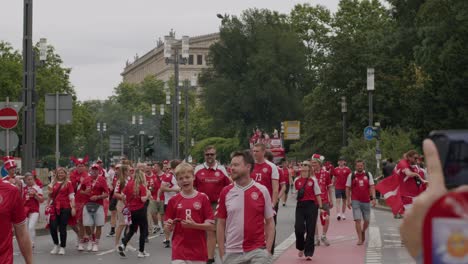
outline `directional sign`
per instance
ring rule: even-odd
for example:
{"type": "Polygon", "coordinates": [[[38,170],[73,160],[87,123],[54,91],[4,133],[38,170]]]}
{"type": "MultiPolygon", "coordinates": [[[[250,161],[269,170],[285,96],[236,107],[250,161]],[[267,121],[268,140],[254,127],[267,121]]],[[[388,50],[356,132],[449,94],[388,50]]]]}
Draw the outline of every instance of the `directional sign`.
{"type": "Polygon", "coordinates": [[[283,122],[284,128],[284,140],[299,140],[300,138],[300,121],[285,121],[283,122]]]}
{"type": "Polygon", "coordinates": [[[18,115],[17,111],[13,108],[9,107],[5,107],[5,108],[0,109],[0,127],[6,129],[10,129],[15,128],[18,122],[18,115]]]}
{"type": "Polygon", "coordinates": [[[365,140],[372,140],[374,136],[374,131],[372,127],[371,126],[367,126],[366,128],[365,126],[364,132],[364,136],[365,140]]]}
{"type": "Polygon", "coordinates": [[[13,131],[0,131],[0,148],[2,151],[6,151],[7,149],[7,133],[9,133],[9,137],[8,148],[9,151],[14,151],[17,147],[19,142],[19,138],[17,134],[13,131]]]}

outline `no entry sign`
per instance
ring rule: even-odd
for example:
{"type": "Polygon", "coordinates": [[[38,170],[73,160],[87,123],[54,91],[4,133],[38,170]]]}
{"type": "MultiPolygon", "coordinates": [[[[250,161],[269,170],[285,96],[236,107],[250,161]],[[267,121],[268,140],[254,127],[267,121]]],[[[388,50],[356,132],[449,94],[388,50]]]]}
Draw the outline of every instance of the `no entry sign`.
{"type": "Polygon", "coordinates": [[[18,115],[17,111],[13,108],[7,107],[0,109],[0,127],[6,129],[10,129],[15,128],[18,122],[18,115]]]}

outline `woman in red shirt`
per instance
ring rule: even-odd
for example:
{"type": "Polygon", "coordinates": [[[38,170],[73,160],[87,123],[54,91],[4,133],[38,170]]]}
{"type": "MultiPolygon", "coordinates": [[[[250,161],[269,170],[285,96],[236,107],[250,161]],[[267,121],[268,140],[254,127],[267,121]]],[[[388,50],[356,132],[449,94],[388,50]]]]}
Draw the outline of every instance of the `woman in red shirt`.
{"type": "Polygon", "coordinates": [[[148,229],[148,225],[147,216],[145,208],[145,204],[149,197],[148,194],[150,194],[148,190],[144,172],[140,168],[135,171],[134,179],[129,181],[125,187],[122,196],[127,208],[130,210],[132,223],[131,223],[129,232],[124,237],[122,240],[122,244],[118,247],[119,254],[123,257],[125,257],[125,247],[139,227],[140,232],[139,243],[139,249],[138,258],[148,257],[150,255],[144,250],[148,229]]]}
{"type": "Polygon", "coordinates": [[[24,204],[25,214],[28,220],[28,228],[30,236],[31,241],[34,249],[35,234],[36,236],[35,230],[35,226],[38,220],[39,216],[39,208],[40,204],[44,201],[42,188],[37,185],[34,178],[33,174],[27,172],[24,177],[25,186],[23,192],[23,198],[24,204]]]}
{"type": "Polygon", "coordinates": [[[49,187],[49,197],[48,204],[51,206],[54,213],[54,217],[51,217],[50,224],[50,233],[54,243],[54,246],[50,253],[54,255],[56,254],[63,255],[65,254],[65,250],[67,237],[67,225],[70,218],[76,214],[74,198],[74,191],[72,183],[68,180],[68,171],[62,167],[56,169],[56,175],[49,187]],[[60,246],[59,243],[58,230],[60,233],[60,246]]]}
{"type": "Polygon", "coordinates": [[[318,214],[318,208],[322,209],[321,192],[316,178],[311,177],[311,166],[309,161],[305,161],[300,164],[300,176],[296,178],[294,185],[297,192],[297,204],[295,214],[295,225],[296,247],[299,251],[297,256],[302,257],[305,255],[307,260],[310,260],[314,253],[315,247],[314,242],[315,230],[318,214]]]}

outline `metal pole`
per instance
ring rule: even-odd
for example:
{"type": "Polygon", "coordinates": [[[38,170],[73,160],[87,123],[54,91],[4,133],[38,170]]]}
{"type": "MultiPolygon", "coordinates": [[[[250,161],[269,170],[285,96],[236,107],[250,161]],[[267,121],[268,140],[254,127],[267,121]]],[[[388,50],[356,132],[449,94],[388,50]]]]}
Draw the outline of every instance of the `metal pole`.
{"type": "Polygon", "coordinates": [[[373,126],[373,91],[371,90],[367,93],[369,94],[368,99],[369,97],[369,126],[373,126]]]}
{"type": "Polygon", "coordinates": [[[144,161],[144,142],[145,136],[144,131],[140,131],[140,136],[139,134],[140,138],[139,137],[140,141],[140,160],[143,161],[144,161]]]}
{"type": "Polygon", "coordinates": [[[189,127],[188,121],[188,117],[189,113],[188,108],[188,85],[186,81],[185,84],[185,121],[185,151],[184,149],[185,160],[188,161],[188,156],[189,156],[188,152],[189,148],[189,130],[188,125],[189,127]]]}
{"type": "Polygon", "coordinates": [[[125,136],[121,135],[121,141],[120,139],[121,145],[121,157],[125,156],[124,155],[124,137],[125,136]]]}
{"type": "Polygon", "coordinates": [[[55,155],[56,161],[56,168],[60,167],[59,166],[59,160],[60,156],[59,147],[59,94],[60,93],[56,92],[56,121],[55,119],[56,125],[56,151],[55,155]]]}
{"type": "Polygon", "coordinates": [[[162,117],[161,115],[157,113],[156,116],[156,129],[155,146],[155,159],[158,160],[158,150],[160,150],[159,140],[160,128],[160,122],[162,117]]]}
{"type": "MultiPolygon", "coordinates": [[[[6,149],[5,148],[6,153],[5,156],[9,156],[10,148],[10,134],[9,136],[10,129],[6,129],[5,137],[6,149]]],[[[4,106],[9,107],[9,97],[6,97],[6,105],[4,106]]]]}
{"type": "Polygon", "coordinates": [[[179,158],[179,108],[178,104],[179,84],[179,52],[177,47],[175,48],[174,57],[174,67],[175,75],[174,73],[175,89],[175,93],[173,97],[173,119],[174,121],[173,128],[174,142],[173,140],[174,154],[174,158],[177,159],[179,158]]]}
{"type": "Polygon", "coordinates": [[[33,147],[34,135],[34,130],[35,117],[33,109],[33,98],[32,98],[34,91],[33,58],[32,35],[33,7],[33,0],[24,0],[24,7],[23,50],[23,69],[24,73],[23,78],[23,102],[25,106],[23,114],[23,136],[22,163],[23,171],[31,171],[34,166],[34,151],[33,147]]]}

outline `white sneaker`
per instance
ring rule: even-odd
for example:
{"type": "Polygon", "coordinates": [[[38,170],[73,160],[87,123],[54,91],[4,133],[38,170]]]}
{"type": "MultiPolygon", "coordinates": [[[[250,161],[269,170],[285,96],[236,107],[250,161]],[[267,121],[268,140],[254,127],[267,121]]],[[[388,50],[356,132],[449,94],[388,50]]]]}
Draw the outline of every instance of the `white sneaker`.
{"type": "Polygon", "coordinates": [[[86,251],[87,249],[87,251],[91,251],[93,246],[93,243],[90,241],[89,240],[87,247],[86,251]]]}
{"type": "Polygon", "coordinates": [[[92,252],[98,252],[99,251],[97,243],[93,243],[92,248],[92,252]]]}
{"type": "Polygon", "coordinates": [[[143,252],[139,252],[137,256],[139,258],[149,257],[151,255],[145,251],[143,252]]]}
{"type": "Polygon", "coordinates": [[[78,251],[83,251],[84,249],[84,244],[83,243],[79,243],[78,245],[78,249],[77,247],[78,251]]]}
{"type": "Polygon", "coordinates": [[[346,220],[345,214],[343,212],[342,216],[342,220],[346,220]]]}
{"type": "Polygon", "coordinates": [[[50,251],[50,254],[55,255],[58,253],[59,249],[58,245],[54,245],[53,249],[50,251]]]}
{"type": "Polygon", "coordinates": [[[65,255],[65,248],[61,247],[60,248],[58,254],[59,255],[65,255]]]}

